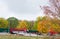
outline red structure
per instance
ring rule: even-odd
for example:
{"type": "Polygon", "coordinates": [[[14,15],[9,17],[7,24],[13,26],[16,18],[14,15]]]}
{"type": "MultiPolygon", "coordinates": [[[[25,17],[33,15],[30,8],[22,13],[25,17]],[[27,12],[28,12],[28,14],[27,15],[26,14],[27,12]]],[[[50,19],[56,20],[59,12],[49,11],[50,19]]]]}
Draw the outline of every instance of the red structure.
{"type": "Polygon", "coordinates": [[[49,32],[51,36],[55,34],[57,34],[57,32],[56,32],[52,29],[50,29],[49,32]]]}
{"type": "Polygon", "coordinates": [[[28,30],[25,28],[19,28],[21,29],[14,28],[10,28],[10,33],[13,33],[13,31],[22,31],[26,32],[28,30]]]}

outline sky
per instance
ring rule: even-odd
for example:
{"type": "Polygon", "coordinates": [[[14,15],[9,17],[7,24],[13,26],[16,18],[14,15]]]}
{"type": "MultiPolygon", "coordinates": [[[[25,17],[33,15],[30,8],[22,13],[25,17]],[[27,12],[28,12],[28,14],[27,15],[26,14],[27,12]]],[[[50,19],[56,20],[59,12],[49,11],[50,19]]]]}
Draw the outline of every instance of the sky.
{"type": "Polygon", "coordinates": [[[36,18],[36,17],[40,16],[44,16],[43,11],[44,10],[41,10],[40,6],[48,5],[48,0],[0,0],[0,17],[6,18],[6,19],[10,17],[16,17],[17,19],[24,20],[35,20],[36,18]]]}

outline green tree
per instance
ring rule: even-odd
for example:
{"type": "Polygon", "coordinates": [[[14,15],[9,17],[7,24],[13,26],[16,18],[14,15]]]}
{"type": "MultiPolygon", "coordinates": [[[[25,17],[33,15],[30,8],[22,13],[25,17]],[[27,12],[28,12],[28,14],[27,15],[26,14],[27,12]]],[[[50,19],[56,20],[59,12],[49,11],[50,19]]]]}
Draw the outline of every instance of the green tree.
{"type": "Polygon", "coordinates": [[[17,18],[13,17],[10,17],[6,20],[8,20],[9,26],[11,28],[16,28],[16,27],[19,23],[17,18]]]}
{"type": "Polygon", "coordinates": [[[37,30],[37,21],[34,21],[34,23],[32,27],[32,30],[37,30]]]}

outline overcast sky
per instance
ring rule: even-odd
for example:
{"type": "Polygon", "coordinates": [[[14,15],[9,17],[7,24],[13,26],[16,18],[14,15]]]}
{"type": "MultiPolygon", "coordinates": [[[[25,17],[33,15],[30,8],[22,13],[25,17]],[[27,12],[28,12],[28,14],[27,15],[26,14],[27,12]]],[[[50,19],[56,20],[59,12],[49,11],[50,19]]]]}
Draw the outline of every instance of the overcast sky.
{"type": "Polygon", "coordinates": [[[27,20],[35,20],[37,16],[43,16],[43,12],[40,8],[40,4],[41,6],[46,5],[47,5],[47,0],[0,0],[0,17],[8,18],[9,17],[15,17],[19,19],[24,20],[24,19],[27,20]]]}

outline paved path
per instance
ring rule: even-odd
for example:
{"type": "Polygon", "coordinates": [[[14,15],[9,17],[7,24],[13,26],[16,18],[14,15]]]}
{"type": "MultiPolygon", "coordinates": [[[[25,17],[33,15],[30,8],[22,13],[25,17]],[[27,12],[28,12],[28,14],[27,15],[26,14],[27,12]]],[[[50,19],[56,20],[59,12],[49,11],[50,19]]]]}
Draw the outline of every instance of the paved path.
{"type": "Polygon", "coordinates": [[[0,35],[9,35],[9,33],[5,32],[0,32],[0,35]]]}

